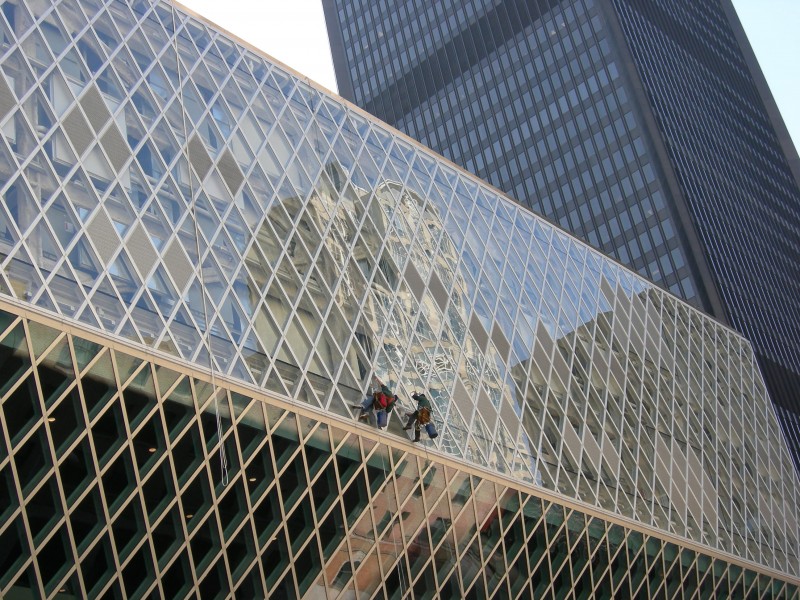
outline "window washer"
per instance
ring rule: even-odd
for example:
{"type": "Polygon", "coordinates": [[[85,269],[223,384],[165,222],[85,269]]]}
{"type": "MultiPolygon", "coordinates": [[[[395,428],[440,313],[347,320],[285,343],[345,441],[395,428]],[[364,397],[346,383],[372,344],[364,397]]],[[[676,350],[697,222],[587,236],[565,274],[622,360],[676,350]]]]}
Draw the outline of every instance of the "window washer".
{"type": "Polygon", "coordinates": [[[377,425],[381,429],[386,426],[388,415],[393,409],[398,399],[391,389],[387,386],[375,375],[374,379],[375,385],[374,387],[378,389],[364,399],[360,404],[353,405],[351,407],[361,409],[357,417],[360,420],[369,420],[370,416],[375,413],[377,425]]]}
{"type": "Polygon", "coordinates": [[[426,432],[431,439],[438,437],[438,433],[431,419],[431,403],[424,394],[415,393],[411,396],[417,403],[417,409],[412,413],[405,413],[408,418],[404,430],[408,430],[414,427],[414,442],[420,442],[421,428],[425,426],[426,432]]]}

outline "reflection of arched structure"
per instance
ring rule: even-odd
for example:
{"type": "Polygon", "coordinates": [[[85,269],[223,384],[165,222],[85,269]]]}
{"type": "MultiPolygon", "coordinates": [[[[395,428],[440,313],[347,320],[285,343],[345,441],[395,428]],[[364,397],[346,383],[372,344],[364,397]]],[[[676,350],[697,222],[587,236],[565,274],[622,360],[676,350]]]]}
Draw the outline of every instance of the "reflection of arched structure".
{"type": "MultiPolygon", "coordinates": [[[[390,316],[385,322],[375,321],[375,331],[383,332],[383,353],[378,354],[378,371],[390,373],[408,395],[413,390],[425,390],[434,404],[436,415],[444,424],[443,445],[453,452],[466,454],[478,460],[485,460],[489,452],[477,450],[478,444],[487,449],[493,436],[486,428],[470,428],[469,421],[494,423],[503,395],[510,392],[503,387],[502,361],[486,343],[487,335],[478,320],[470,315],[469,285],[459,269],[459,242],[446,231],[439,209],[422,193],[396,182],[384,181],[377,186],[375,193],[386,216],[388,234],[380,270],[391,282],[393,289],[387,295],[394,298],[394,305],[382,303],[390,316]]],[[[386,314],[375,310],[372,314],[386,314]]]]}
{"type": "MultiPolygon", "coordinates": [[[[396,181],[380,181],[371,192],[355,186],[332,162],[304,202],[293,195],[271,205],[247,257],[251,272],[265,275],[250,288],[249,301],[257,315],[252,329],[267,357],[274,357],[276,375],[293,395],[326,398],[335,383],[341,398],[356,398],[374,371],[405,395],[418,388],[427,390],[442,422],[442,448],[480,463],[515,465],[515,473],[527,480],[636,519],[697,539],[721,529],[719,511],[740,526],[724,535],[752,541],[747,523],[756,503],[734,513],[730,493],[718,491],[732,481],[708,477],[706,465],[714,450],[703,447],[701,423],[685,412],[705,391],[683,392],[684,385],[697,384],[680,356],[690,351],[707,378],[736,379],[719,360],[702,356],[703,336],[716,335],[711,327],[687,308],[634,280],[617,280],[611,271],[599,277],[597,312],[588,311],[572,324],[562,316],[531,313],[535,329],[515,355],[529,358],[508,365],[511,330],[499,322],[488,321],[472,302],[471,284],[464,273],[466,253],[445,229],[439,209],[421,193],[396,181]],[[515,439],[501,437],[501,431],[516,432],[520,421],[523,427],[515,439]]],[[[539,258],[542,273],[552,279],[553,266],[539,258]]],[[[724,416],[712,427],[726,430],[731,420],[724,416]]]]}
{"type": "MultiPolygon", "coordinates": [[[[434,205],[402,184],[385,180],[371,193],[353,186],[335,163],[330,163],[306,202],[291,196],[271,205],[245,258],[249,269],[247,305],[255,314],[253,332],[258,340],[248,358],[252,365],[274,355],[288,390],[303,371],[320,384],[319,396],[325,397],[324,387],[335,381],[348,394],[358,393],[374,370],[407,396],[412,390],[426,389],[437,408],[439,418],[447,419],[452,391],[461,380],[460,393],[464,400],[480,393],[497,398],[502,387],[495,361],[488,361],[471,336],[466,336],[469,308],[466,283],[453,269],[458,257],[457,245],[448,237],[434,205]],[[333,343],[348,351],[340,365],[333,343]],[[350,340],[349,327],[356,329],[350,340]]],[[[468,429],[452,427],[455,448],[467,445],[468,429]]]]}
{"type": "Polygon", "coordinates": [[[256,314],[253,330],[263,354],[276,357],[277,371],[291,391],[303,372],[314,385],[317,396],[324,399],[335,381],[343,396],[353,399],[359,394],[370,367],[375,339],[358,307],[367,290],[374,288],[363,278],[370,270],[369,263],[380,245],[380,233],[366,228],[356,235],[358,225],[352,220],[365,212],[367,196],[350,185],[342,186],[343,175],[339,167],[331,162],[306,201],[294,196],[273,201],[245,258],[253,275],[248,290],[249,302],[256,314]],[[351,340],[350,328],[356,331],[351,340]]]}

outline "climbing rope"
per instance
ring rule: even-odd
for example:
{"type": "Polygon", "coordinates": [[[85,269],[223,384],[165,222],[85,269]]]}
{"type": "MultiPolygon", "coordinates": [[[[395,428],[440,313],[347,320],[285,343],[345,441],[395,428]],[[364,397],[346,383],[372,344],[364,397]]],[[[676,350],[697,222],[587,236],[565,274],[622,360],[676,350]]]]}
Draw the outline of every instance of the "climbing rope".
{"type": "Polygon", "coordinates": [[[195,237],[195,248],[199,263],[199,277],[205,326],[201,338],[207,354],[211,381],[218,438],[221,479],[223,487],[229,483],[229,466],[223,438],[223,427],[218,398],[218,389],[210,339],[210,317],[206,297],[201,254],[199,221],[191,168],[191,162],[188,127],[183,90],[184,81],[182,76],[178,40],[178,31],[175,4],[170,2],[173,28],[174,46],[179,87],[178,92],[184,131],[184,152],[186,160],[190,194],[189,203],[189,208],[193,222],[195,237]]]}
{"type": "MultiPolygon", "coordinates": [[[[405,552],[401,552],[402,543],[399,547],[395,534],[392,533],[392,541],[397,559],[397,567],[399,571],[399,579],[401,598],[405,597],[405,589],[408,589],[409,584],[404,575],[404,570],[399,562],[404,560],[405,552]]],[[[393,513],[397,520],[396,524],[399,528],[401,537],[402,537],[402,526],[401,522],[399,501],[395,488],[394,495],[395,509],[393,513]]],[[[382,467],[387,488],[394,483],[394,476],[392,473],[391,482],[389,480],[389,475],[387,472],[385,458],[383,453],[381,453],[381,459],[382,467]]],[[[379,441],[383,435],[379,428],[379,441]]],[[[391,505],[387,507],[391,511],[391,505]]],[[[393,531],[395,526],[391,526],[393,531]]]]}

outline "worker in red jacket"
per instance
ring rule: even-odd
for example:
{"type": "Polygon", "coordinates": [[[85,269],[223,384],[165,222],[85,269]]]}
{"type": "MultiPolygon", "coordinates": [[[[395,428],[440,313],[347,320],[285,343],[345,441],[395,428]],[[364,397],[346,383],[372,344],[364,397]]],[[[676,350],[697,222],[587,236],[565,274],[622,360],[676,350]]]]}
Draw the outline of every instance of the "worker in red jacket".
{"type": "Polygon", "coordinates": [[[381,429],[385,428],[388,420],[388,415],[393,409],[399,397],[375,375],[374,380],[376,390],[371,394],[366,396],[364,400],[359,404],[352,405],[352,407],[361,410],[357,416],[358,420],[369,420],[370,415],[374,413],[376,418],[377,426],[381,429]]]}

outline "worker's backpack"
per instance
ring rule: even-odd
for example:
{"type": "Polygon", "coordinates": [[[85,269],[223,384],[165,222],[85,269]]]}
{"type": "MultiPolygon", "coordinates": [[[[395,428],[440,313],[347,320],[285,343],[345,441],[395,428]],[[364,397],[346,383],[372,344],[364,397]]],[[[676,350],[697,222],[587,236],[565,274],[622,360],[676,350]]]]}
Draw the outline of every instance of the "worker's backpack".
{"type": "Polygon", "coordinates": [[[373,395],[373,407],[379,410],[386,409],[390,404],[392,399],[388,396],[382,392],[375,392],[373,395]]]}
{"type": "Polygon", "coordinates": [[[419,424],[424,426],[430,422],[431,418],[430,410],[426,407],[418,408],[417,415],[417,420],[419,424]]]}

